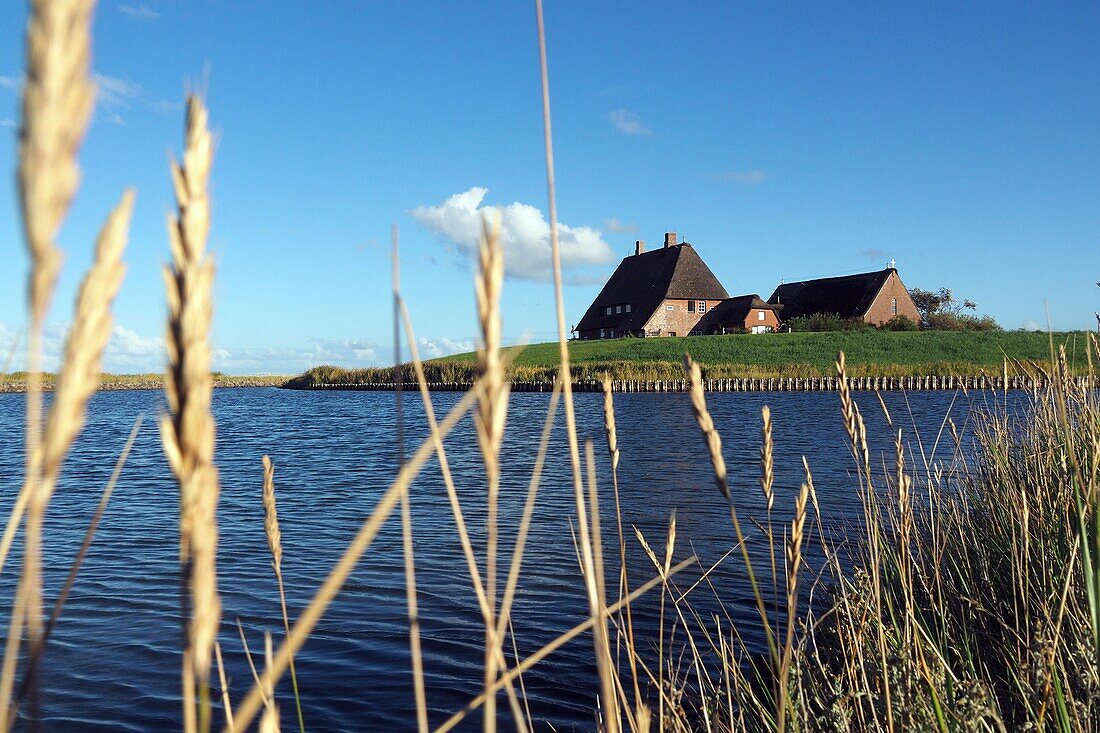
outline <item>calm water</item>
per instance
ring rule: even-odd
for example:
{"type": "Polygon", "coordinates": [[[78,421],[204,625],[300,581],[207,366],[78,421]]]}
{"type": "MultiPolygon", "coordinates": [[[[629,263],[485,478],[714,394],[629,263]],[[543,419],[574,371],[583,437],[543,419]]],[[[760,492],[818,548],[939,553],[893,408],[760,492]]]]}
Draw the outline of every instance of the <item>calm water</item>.
{"type": "MultiPolygon", "coordinates": [[[[49,730],[178,729],[179,641],[176,487],[161,453],[155,418],[165,408],[160,392],[101,392],[92,402],[89,424],[69,460],[48,517],[46,555],[47,599],[55,596],[127,434],[139,413],[147,418],[54,637],[44,666],[42,712],[49,730]]],[[[260,456],[267,452],[274,459],[290,612],[303,607],[394,476],[394,396],[369,392],[320,393],[237,388],[215,392],[221,479],[219,571],[224,610],[221,638],[234,699],[245,693],[251,680],[234,623],[239,618],[254,651],[263,647],[263,631],[281,628],[278,598],[263,530],[260,456]]],[[[399,520],[394,515],[296,660],[308,729],[315,730],[414,729],[399,520]]],[[[695,552],[707,566],[733,547],[727,511],[716,489],[686,394],[625,394],[616,396],[623,517],[647,536],[660,553],[671,512],[678,516],[677,561],[695,552]]],[[[838,520],[859,511],[835,393],[711,394],[710,407],[721,433],[742,522],[763,515],[758,478],[759,408],[769,403],[774,419],[778,520],[787,521],[800,480],[802,454],[809,458],[822,507],[838,520]]],[[[430,717],[435,726],[479,692],[482,636],[480,621],[437,463],[429,463],[411,493],[430,717]]],[[[514,613],[519,655],[525,656],[585,618],[586,604],[569,532],[575,512],[564,432],[559,418],[545,472],[514,613]]],[[[591,730],[596,683],[589,636],[582,636],[523,678],[538,728],[591,730]]],[[[519,517],[549,396],[517,393],[512,398],[503,456],[502,515],[506,552],[519,517]]],[[[884,396],[894,417],[911,437],[915,424],[929,450],[949,409],[959,425],[989,397],[935,392],[884,396]]],[[[483,486],[472,421],[467,417],[448,441],[448,454],[476,546],[483,547],[483,486]]],[[[0,395],[0,505],[6,517],[22,472],[22,395],[0,395]]],[[[576,396],[580,435],[597,445],[608,559],[617,555],[599,395],[576,396]]],[[[732,559],[712,577],[730,615],[748,631],[754,616],[743,579],[732,559]]],[[[859,394],[875,453],[892,456],[892,441],[874,394],[859,394]]],[[[421,404],[415,395],[406,395],[407,437],[412,447],[424,436],[421,404]]],[[[653,639],[655,597],[634,607],[641,635],[653,639]]],[[[633,535],[628,540],[633,583],[652,575],[633,535]]],[[[19,558],[14,554],[0,583],[5,626],[19,558]]],[[[293,729],[293,704],[287,683],[281,690],[285,730],[293,729]]],[[[433,394],[440,415],[460,398],[454,393],[433,394]]]]}

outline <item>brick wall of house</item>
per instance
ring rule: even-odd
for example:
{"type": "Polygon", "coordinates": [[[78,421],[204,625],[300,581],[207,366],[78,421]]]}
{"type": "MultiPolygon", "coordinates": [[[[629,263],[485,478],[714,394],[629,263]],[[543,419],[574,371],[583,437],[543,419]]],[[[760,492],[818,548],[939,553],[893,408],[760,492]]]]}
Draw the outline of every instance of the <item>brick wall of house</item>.
{"type": "Polygon", "coordinates": [[[763,325],[769,326],[774,330],[778,330],[780,324],[775,312],[769,309],[750,309],[745,322],[744,327],[750,331],[754,327],[763,325]],[[760,320],[759,316],[760,312],[765,314],[764,320],[760,320]]]}
{"type": "MultiPolygon", "coordinates": [[[[647,334],[660,329],[660,336],[666,336],[673,332],[678,336],[688,336],[698,324],[704,313],[699,312],[697,305],[695,312],[689,312],[687,308],[689,300],[680,299],[665,299],[644,327],[647,334]],[[671,311],[667,308],[671,306],[671,311]]],[[[706,307],[709,310],[721,301],[706,301],[706,307]]]]}
{"type": "Polygon", "coordinates": [[[865,322],[880,325],[895,317],[892,306],[893,299],[897,299],[897,315],[902,315],[918,323],[920,322],[920,316],[913,302],[899,276],[895,272],[890,275],[864,317],[865,322]]]}

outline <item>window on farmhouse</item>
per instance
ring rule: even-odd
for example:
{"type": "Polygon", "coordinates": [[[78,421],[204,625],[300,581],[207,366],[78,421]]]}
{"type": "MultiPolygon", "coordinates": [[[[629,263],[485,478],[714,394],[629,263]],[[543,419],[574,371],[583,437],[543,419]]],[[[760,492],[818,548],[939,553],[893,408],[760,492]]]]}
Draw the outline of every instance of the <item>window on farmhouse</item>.
{"type": "Polygon", "coordinates": [[[762,321],[766,320],[766,316],[765,312],[762,310],[758,312],[758,321],[762,321]]]}
{"type": "Polygon", "coordinates": [[[623,309],[624,308],[620,305],[616,306],[615,310],[616,314],[621,314],[623,309]]]}
{"type": "Polygon", "coordinates": [[[897,299],[893,297],[891,305],[891,311],[892,315],[897,315],[897,299]]]}
{"type": "Polygon", "coordinates": [[[674,309],[674,305],[668,304],[670,305],[666,305],[666,310],[669,311],[673,311],[674,309]]]}
{"type": "Polygon", "coordinates": [[[688,301],[687,306],[688,313],[689,312],[695,312],[695,302],[693,301],[688,301]]]}
{"type": "Polygon", "coordinates": [[[702,300],[698,302],[698,312],[701,313],[705,313],[706,311],[706,301],[702,300]]]}
{"type": "Polygon", "coordinates": [[[604,329],[600,329],[600,338],[605,338],[606,336],[606,330],[604,329]]]}
{"type": "Polygon", "coordinates": [[[626,313],[630,313],[631,311],[631,306],[630,304],[626,304],[625,307],[625,311],[626,313]]]}

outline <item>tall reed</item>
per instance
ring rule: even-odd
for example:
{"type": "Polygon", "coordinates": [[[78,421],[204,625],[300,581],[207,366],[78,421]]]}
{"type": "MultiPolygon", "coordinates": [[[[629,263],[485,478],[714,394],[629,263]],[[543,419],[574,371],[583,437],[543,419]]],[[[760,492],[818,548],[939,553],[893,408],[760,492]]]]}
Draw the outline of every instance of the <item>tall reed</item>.
{"type": "Polygon", "coordinates": [[[185,622],[182,677],[184,729],[188,731],[207,730],[210,724],[209,681],[213,649],[222,612],[217,586],[216,556],[218,536],[216,514],[219,490],[218,472],[214,462],[215,426],[211,410],[212,384],[209,335],[213,309],[212,296],[214,265],[206,250],[210,227],[210,204],[207,190],[213,158],[213,140],[207,124],[208,113],[201,99],[193,94],[187,98],[183,160],[170,166],[178,212],[167,221],[173,264],[164,270],[169,312],[167,335],[168,367],[165,378],[165,390],[170,412],[160,422],[163,449],[178,482],[180,493],[180,537],[181,597],[185,622]]]}

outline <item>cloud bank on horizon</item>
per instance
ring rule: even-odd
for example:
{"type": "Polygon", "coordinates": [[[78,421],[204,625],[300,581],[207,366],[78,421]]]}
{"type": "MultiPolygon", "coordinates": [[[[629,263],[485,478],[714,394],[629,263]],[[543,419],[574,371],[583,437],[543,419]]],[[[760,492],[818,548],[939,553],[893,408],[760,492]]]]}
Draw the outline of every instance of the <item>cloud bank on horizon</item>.
{"type": "MultiPolygon", "coordinates": [[[[552,275],[550,227],[541,210],[531,205],[517,202],[504,206],[482,205],[489,190],[483,187],[473,187],[468,190],[454,195],[438,205],[417,207],[409,213],[424,227],[443,239],[458,253],[471,261],[476,258],[478,240],[482,232],[483,221],[493,222],[500,217],[506,276],[535,281],[548,281],[552,275]]],[[[557,230],[562,268],[568,279],[582,281],[575,270],[608,264],[615,254],[597,229],[584,226],[573,227],[558,221],[557,230]]]]}
{"type": "MultiPolygon", "coordinates": [[[[212,352],[212,369],[231,374],[298,374],[312,367],[328,364],[349,368],[357,368],[390,365],[393,360],[392,346],[384,347],[367,338],[330,339],[311,338],[307,347],[215,348],[212,352]]],[[[119,374],[162,373],[166,364],[165,340],[161,337],[145,337],[121,325],[115,325],[104,353],[103,372],[119,374]]],[[[0,372],[4,371],[10,355],[10,371],[22,371],[26,364],[25,332],[0,322],[0,372]]],[[[472,339],[433,338],[419,337],[418,342],[420,357],[428,359],[473,351],[476,345],[472,339]]],[[[43,333],[43,370],[56,372],[59,367],[68,332],[67,326],[49,325],[43,333]]]]}

